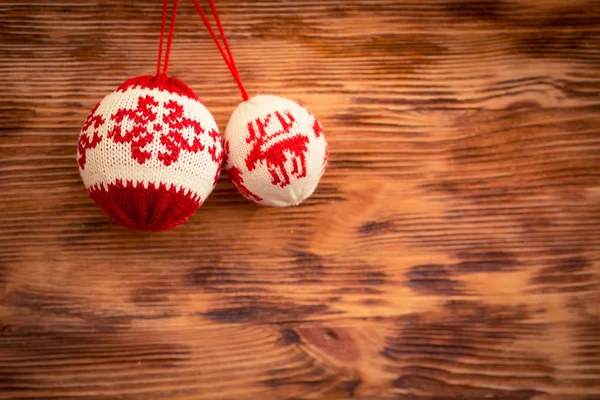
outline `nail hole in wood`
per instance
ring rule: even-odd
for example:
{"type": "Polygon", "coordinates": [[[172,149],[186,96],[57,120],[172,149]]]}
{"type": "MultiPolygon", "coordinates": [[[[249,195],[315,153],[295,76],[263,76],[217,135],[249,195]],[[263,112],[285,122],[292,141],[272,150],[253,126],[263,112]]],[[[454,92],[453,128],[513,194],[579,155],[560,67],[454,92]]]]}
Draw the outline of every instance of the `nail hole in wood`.
{"type": "Polygon", "coordinates": [[[339,338],[337,334],[331,329],[330,328],[326,328],[324,334],[325,338],[328,340],[339,340],[339,338]]]}

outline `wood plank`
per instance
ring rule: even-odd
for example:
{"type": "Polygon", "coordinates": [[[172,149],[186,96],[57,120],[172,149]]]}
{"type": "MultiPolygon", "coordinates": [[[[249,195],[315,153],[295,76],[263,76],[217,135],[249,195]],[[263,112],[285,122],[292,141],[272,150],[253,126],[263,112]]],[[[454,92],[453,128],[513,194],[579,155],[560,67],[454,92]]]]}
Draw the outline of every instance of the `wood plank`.
{"type": "Polygon", "coordinates": [[[443,398],[449,395],[476,398],[526,399],[539,397],[576,398],[592,397],[598,391],[598,382],[593,380],[600,358],[593,350],[598,333],[598,326],[585,301],[568,306],[571,312],[541,309],[528,310],[526,306],[450,300],[424,313],[415,313],[399,318],[334,320],[317,323],[241,324],[200,329],[191,324],[179,326],[170,319],[149,329],[134,329],[126,318],[120,321],[107,319],[96,325],[90,319],[86,325],[61,324],[60,316],[51,324],[5,326],[2,341],[3,356],[0,365],[4,386],[3,398],[53,398],[58,392],[62,398],[124,396],[128,398],[322,398],[443,398]]]}
{"type": "MultiPolygon", "coordinates": [[[[257,207],[244,201],[224,174],[210,198],[189,221],[174,230],[155,234],[129,232],[113,224],[90,199],[80,179],[75,160],[75,145],[81,125],[91,107],[128,77],[154,72],[160,7],[157,2],[94,1],[0,1],[0,84],[4,91],[0,111],[0,399],[211,399],[215,398],[306,399],[596,399],[600,394],[600,4],[599,0],[421,1],[364,0],[342,3],[331,0],[217,2],[243,78],[250,93],[273,93],[301,101],[315,113],[325,128],[330,148],[330,165],[316,193],[301,207],[282,210],[257,207]]],[[[181,2],[170,70],[199,94],[222,130],[241,97],[189,1],[181,2]]]]}

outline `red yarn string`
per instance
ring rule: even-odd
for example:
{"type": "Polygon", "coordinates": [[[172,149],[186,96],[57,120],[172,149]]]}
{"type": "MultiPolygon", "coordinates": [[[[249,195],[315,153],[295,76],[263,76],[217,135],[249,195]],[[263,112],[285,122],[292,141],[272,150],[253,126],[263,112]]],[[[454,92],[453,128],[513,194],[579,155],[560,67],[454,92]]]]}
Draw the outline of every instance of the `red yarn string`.
{"type": "Polygon", "coordinates": [[[167,47],[165,57],[165,62],[162,74],[166,76],[169,64],[169,60],[171,49],[174,32],[175,22],[178,4],[179,0],[174,0],[171,18],[169,29],[169,34],[167,43],[167,47]]]}
{"type": "Polygon", "coordinates": [[[240,75],[234,60],[234,58],[230,48],[220,21],[214,0],[209,0],[209,3],[223,42],[223,46],[222,47],[208,19],[199,4],[197,0],[193,0],[195,6],[207,29],[222,56],[224,61],[231,72],[241,92],[243,100],[248,101],[249,97],[245,89],[240,75]],[[224,45],[225,51],[223,48],[224,45]]]}
{"type": "MultiPolygon", "coordinates": [[[[178,0],[174,0],[172,11],[171,19],[169,25],[169,32],[167,42],[167,46],[165,54],[165,58],[162,75],[166,76],[168,68],[170,55],[174,33],[175,22],[178,4],[178,0]]],[[[163,0],[163,6],[161,28],[159,45],[157,66],[156,75],[161,75],[160,69],[161,65],[162,52],[163,48],[164,34],[166,26],[166,21],[168,4],[168,0],[163,0]]]]}
{"type": "Polygon", "coordinates": [[[227,66],[231,69],[230,63],[227,56],[220,43],[206,16],[200,6],[197,0],[193,0],[195,6],[205,25],[222,56],[227,66]]]}
{"type": "Polygon", "coordinates": [[[229,59],[230,64],[234,67],[238,76],[239,75],[236,64],[229,45],[225,34],[215,5],[214,0],[209,0],[209,4],[211,8],[213,14],[225,48],[227,52],[229,59]]]}
{"type": "Polygon", "coordinates": [[[157,77],[160,73],[161,61],[162,56],[164,34],[166,23],[167,12],[168,0],[164,0],[163,4],[162,19],[160,37],[158,52],[158,57],[156,73],[157,77]]]}

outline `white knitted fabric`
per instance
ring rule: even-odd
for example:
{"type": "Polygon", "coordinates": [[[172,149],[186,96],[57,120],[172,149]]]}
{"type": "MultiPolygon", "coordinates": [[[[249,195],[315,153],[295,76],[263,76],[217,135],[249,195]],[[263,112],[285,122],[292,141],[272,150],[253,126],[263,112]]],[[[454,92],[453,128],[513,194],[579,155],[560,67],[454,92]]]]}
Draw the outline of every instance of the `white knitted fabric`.
{"type": "Polygon", "coordinates": [[[240,104],[234,111],[227,126],[224,137],[225,159],[225,167],[238,190],[245,198],[263,205],[281,207],[299,204],[314,192],[324,171],[327,160],[327,144],[320,124],[308,110],[293,101],[273,95],[258,95],[240,104]]]}
{"type": "Polygon", "coordinates": [[[120,180],[124,183],[130,181],[135,186],[142,183],[146,188],[150,182],[156,186],[163,184],[168,188],[172,186],[183,191],[202,203],[215,186],[222,156],[222,148],[217,126],[211,114],[199,101],[186,96],[157,89],[132,87],[122,91],[115,91],[104,98],[89,117],[99,116],[104,122],[97,127],[86,123],[80,134],[88,136],[80,141],[77,157],[83,182],[89,190],[103,185],[108,191],[107,184],[113,184],[120,180]],[[185,142],[169,139],[167,135],[172,128],[180,131],[185,142]],[[135,136],[137,127],[143,125],[147,126],[147,131],[128,141],[127,134],[133,131],[135,136]],[[85,144],[93,141],[94,130],[101,139],[94,147],[85,148],[85,144]],[[187,151],[185,147],[193,149],[193,142],[197,137],[202,147],[196,151],[187,151]],[[173,112],[178,106],[182,106],[183,118],[178,118],[173,112]],[[183,119],[198,121],[201,131],[194,131],[197,127],[183,119]],[[151,99],[149,106],[140,105],[140,99],[151,99]],[[150,134],[154,137],[144,146],[135,144],[148,139],[150,134]],[[128,110],[120,121],[118,116],[119,110],[128,110]],[[81,163],[83,152],[85,162],[81,163]],[[114,130],[120,128],[120,134],[114,130]],[[169,121],[170,113],[173,117],[169,121]]]}

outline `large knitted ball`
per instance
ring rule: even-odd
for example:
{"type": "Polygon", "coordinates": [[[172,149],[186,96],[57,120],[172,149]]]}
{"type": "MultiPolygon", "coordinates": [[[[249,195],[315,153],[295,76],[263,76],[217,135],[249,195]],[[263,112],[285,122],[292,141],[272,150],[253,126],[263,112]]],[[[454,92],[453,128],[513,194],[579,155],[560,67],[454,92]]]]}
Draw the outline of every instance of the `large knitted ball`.
{"type": "Polygon", "coordinates": [[[308,110],[299,104],[281,97],[270,95],[258,95],[240,104],[234,111],[226,128],[224,145],[225,155],[225,168],[239,192],[247,199],[263,205],[282,207],[299,204],[314,192],[324,171],[327,161],[327,143],[320,123],[308,110]]]}
{"type": "Polygon", "coordinates": [[[179,225],[192,215],[211,192],[218,179],[223,155],[220,136],[214,119],[191,89],[176,79],[150,75],[129,79],[94,107],[85,122],[78,141],[77,160],[83,181],[93,199],[112,220],[130,229],[149,231],[169,229],[179,225]]]}

